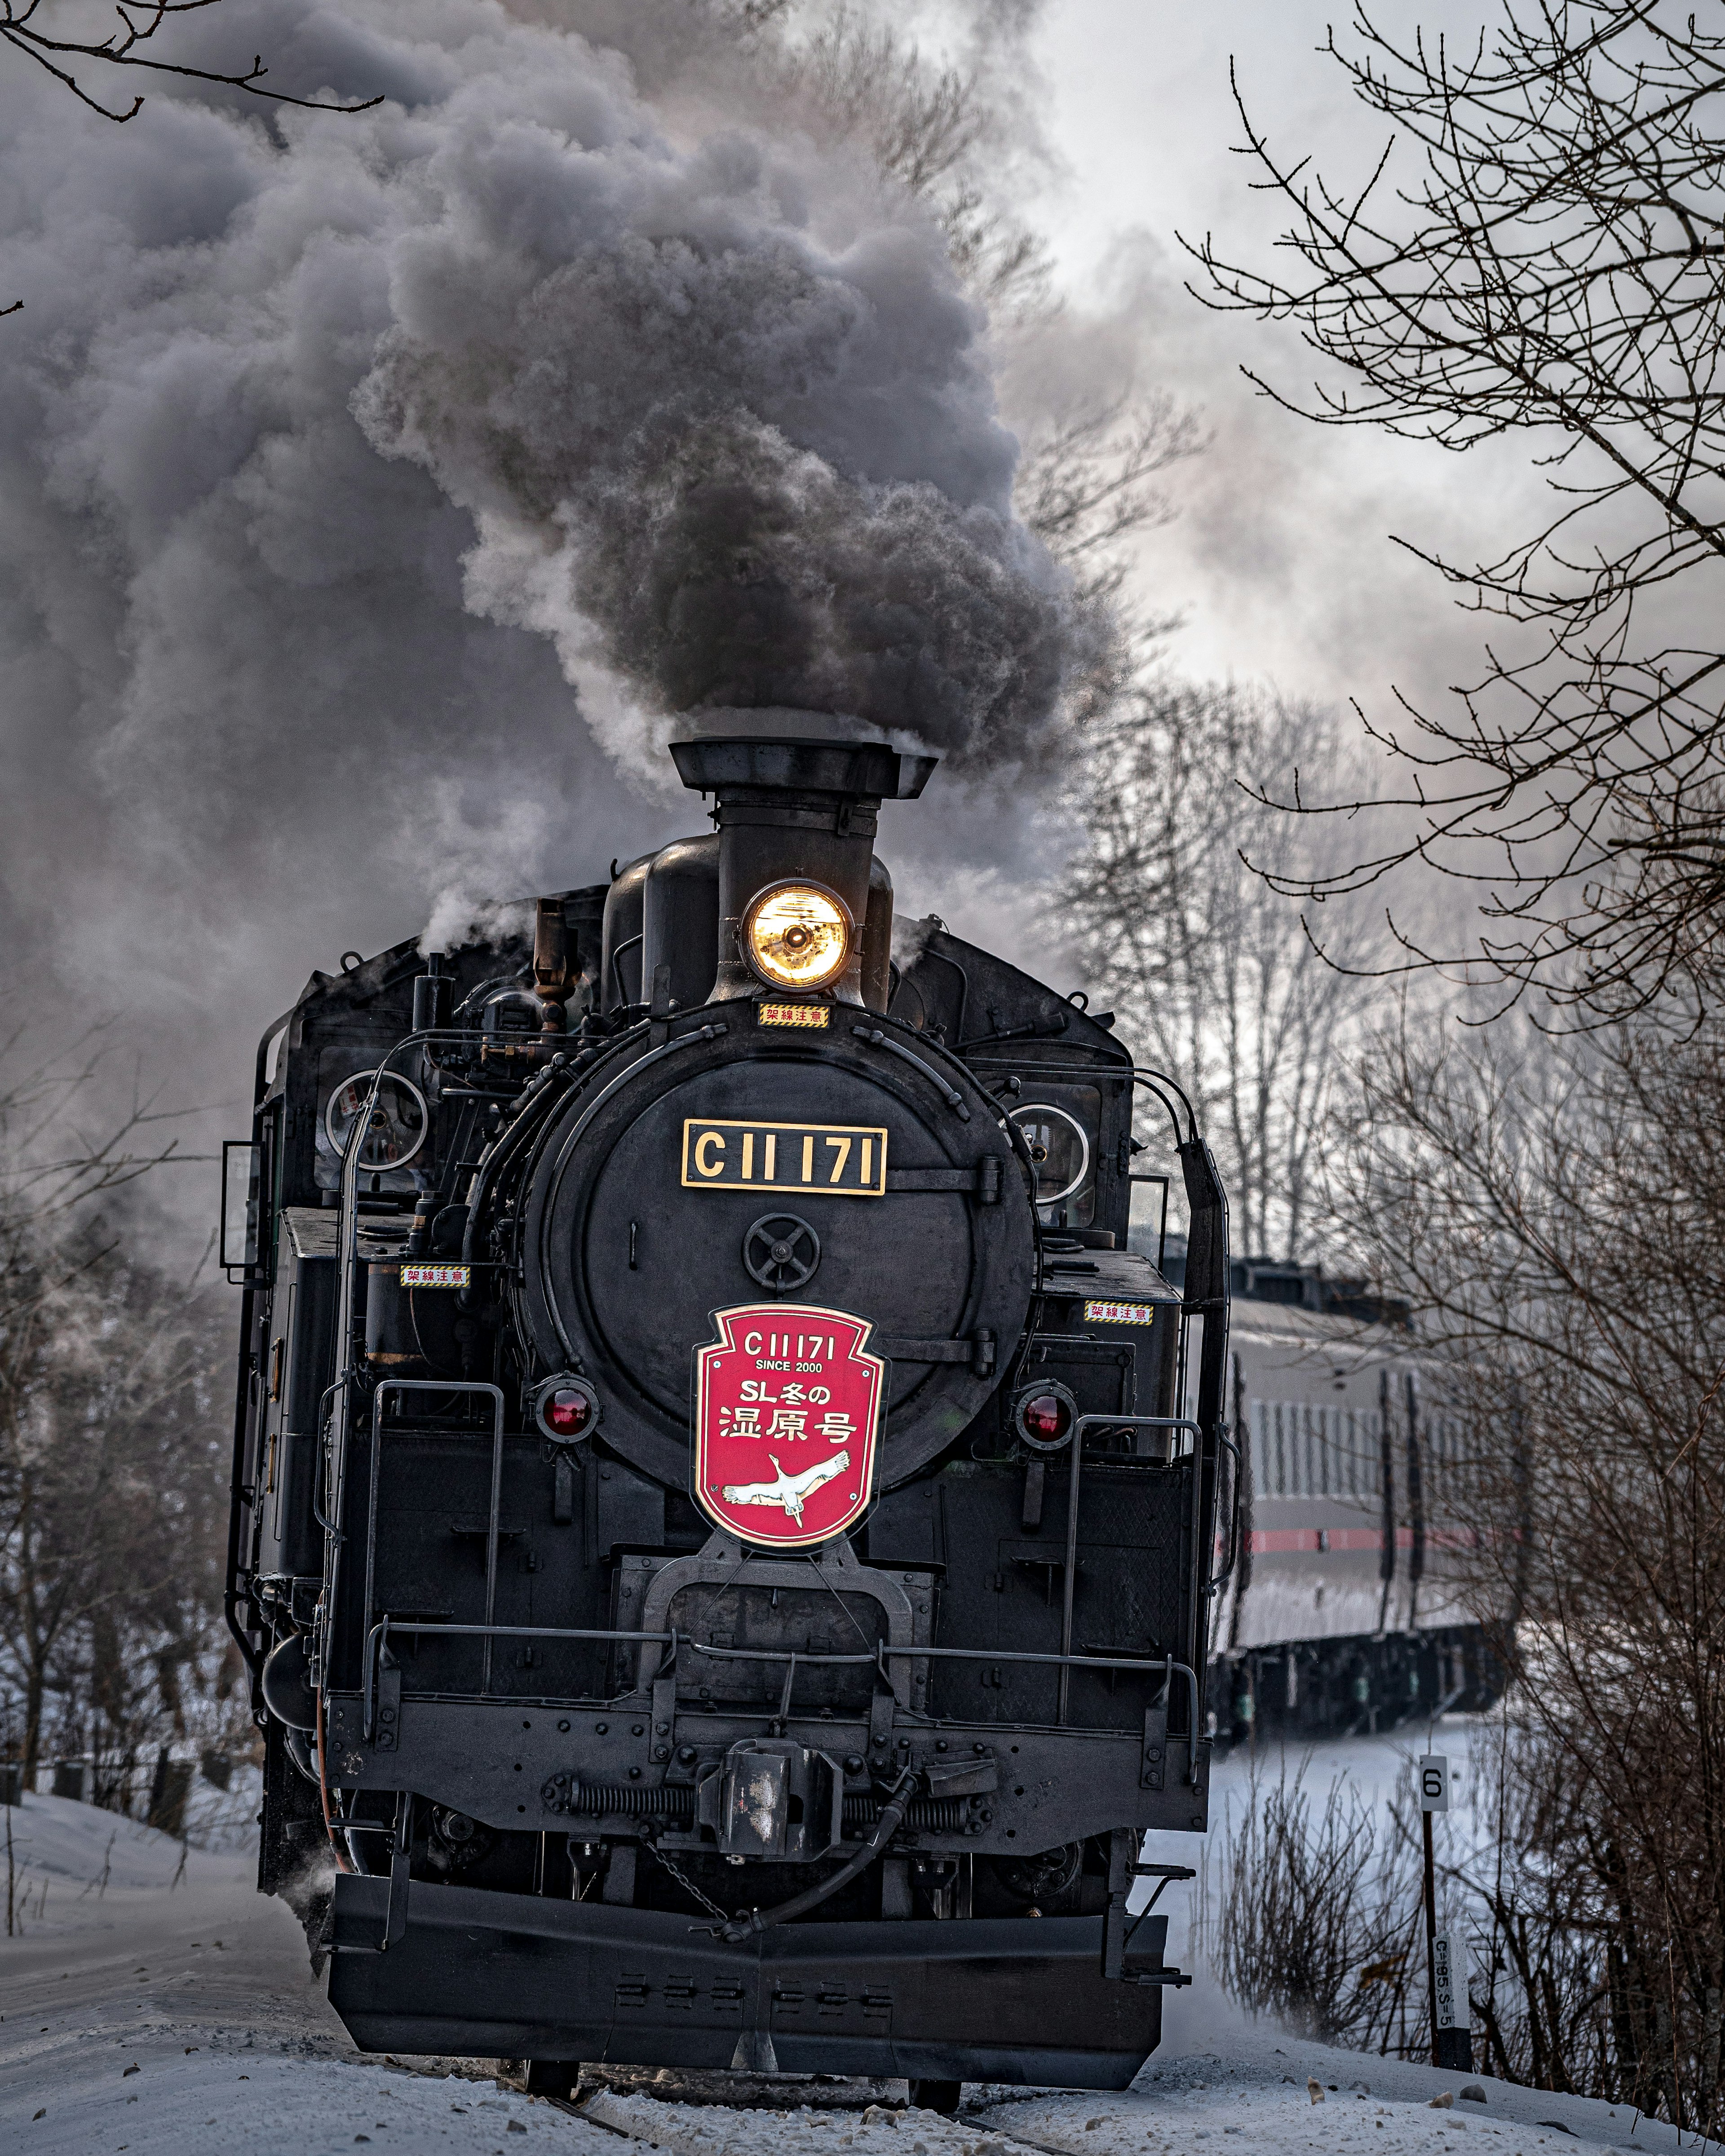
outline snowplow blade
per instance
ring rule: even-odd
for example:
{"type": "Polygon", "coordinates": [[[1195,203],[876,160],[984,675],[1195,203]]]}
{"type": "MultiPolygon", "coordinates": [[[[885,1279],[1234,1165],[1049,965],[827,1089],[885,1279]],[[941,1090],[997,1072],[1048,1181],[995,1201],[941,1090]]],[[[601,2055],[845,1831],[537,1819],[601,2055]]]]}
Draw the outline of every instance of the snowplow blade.
{"type": "Polygon", "coordinates": [[[343,1875],[336,1882],[330,1999],[357,2044],[367,2051],[721,2068],[765,2060],[767,2037],[778,2071],[1117,2089],[1126,2087],[1159,2041],[1165,1917],[1144,1919],[1134,1938],[1135,1963],[1152,1972],[1137,1982],[1103,1979],[1101,1917],[794,1924],[737,1946],[722,1944],[685,1916],[415,1883],[392,1924],[388,1879],[343,1875]]]}

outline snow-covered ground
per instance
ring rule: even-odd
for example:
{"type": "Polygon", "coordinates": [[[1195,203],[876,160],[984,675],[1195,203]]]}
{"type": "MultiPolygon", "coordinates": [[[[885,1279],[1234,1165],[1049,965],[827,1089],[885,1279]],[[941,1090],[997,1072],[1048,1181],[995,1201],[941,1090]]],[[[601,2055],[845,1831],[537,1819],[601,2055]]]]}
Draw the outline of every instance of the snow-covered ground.
{"type": "MultiPolygon", "coordinates": [[[[68,1799],[31,1794],[18,1806],[0,1808],[0,1889],[10,1872],[14,1939],[33,1940],[112,1927],[121,1910],[131,1910],[140,1895],[152,1910],[163,1892],[172,1897],[192,1888],[252,1879],[255,1871],[255,1826],[244,1836],[231,1820],[216,1831],[223,1846],[214,1851],[173,1840],[132,1820],[68,1799]]],[[[249,1802],[254,1815],[259,1800],[254,1793],[249,1802]]]]}
{"type": "MultiPolygon", "coordinates": [[[[1435,2156],[1471,2142],[1475,2156],[1553,2156],[1573,2139],[1627,2152],[1676,2150],[1675,2131],[1604,2106],[1322,2047],[1242,2018],[1205,1979],[1190,1938],[1194,1888],[1169,1889],[1170,1953],[1198,1974],[1192,1988],[1164,1994],[1165,2041],[1130,2094],[970,2089],[956,2119],[881,2102],[863,2110],[832,2107],[751,2109],[599,2091],[580,2114],[496,2085],[478,2062],[382,2062],[357,2055],[310,1974],[301,1930],[284,1905],[254,1894],[250,1851],[198,1850],[71,1800],[32,1795],[12,1810],[15,1936],[0,1938],[0,2148],[74,2156],[328,2156],[362,2146],[511,2155],[516,2148],[619,2155],[621,2138],[680,2156],[1224,2156],[1230,2144],[1273,2156],[1435,2156]]],[[[1310,1760],[1307,1784],[1320,1799],[1338,1774],[1376,1803],[1392,1794],[1404,1760],[1428,1748],[1425,1730],[1413,1738],[1328,1745],[1310,1760]]],[[[1448,1723],[1435,1743],[1464,1774],[1449,1832],[1471,1838],[1465,1726],[1448,1723]]],[[[1218,1766],[1214,1817],[1239,1807],[1253,1763],[1240,1753],[1218,1766]]],[[[1193,1863],[1194,1842],[1173,1835],[1151,1855],[1193,1863]]],[[[1279,1772],[1280,1757],[1260,1755],[1258,1772],[1279,1772]]]]}
{"type": "Polygon", "coordinates": [[[10,2056],[0,2077],[0,2145],[9,2152],[54,2152],[54,2156],[92,2156],[129,2150],[135,2156],[329,2156],[369,2142],[381,2152],[429,2149],[466,2156],[522,2148],[616,2156],[616,2137],[534,2100],[488,2083],[419,2076],[403,2068],[265,2054],[219,2046],[189,2050],[167,2041],[129,2045],[112,2040],[68,2051],[45,2045],[20,2081],[10,2056]]]}
{"type": "Polygon", "coordinates": [[[223,1851],[256,1847],[257,1815],[262,1803],[262,1773],[259,1766],[235,1764],[227,1789],[218,1788],[200,1776],[194,1780],[187,1800],[186,1836],[192,1845],[206,1851],[223,1851]]]}
{"type": "Polygon", "coordinates": [[[865,2156],[1005,2156],[1029,2148],[1071,2156],[1182,2156],[1201,2143],[1240,2138],[1244,2148],[1272,2156],[1432,2156],[1476,2140],[1478,2156],[1553,2156],[1573,2138],[1626,2151],[1676,2148],[1671,2128],[1634,2128],[1634,2114],[1420,2069],[1361,2074],[1384,2063],[1310,2046],[1265,2048],[1263,2057],[1225,2059],[1207,2052],[1150,2066],[1132,2092],[1120,2095],[973,2090],[957,2118],[879,2108],[858,2115],[806,2111],[779,2116],[600,2095],[588,2101],[588,2115],[675,2156],[743,2156],[769,2147],[774,2156],[834,2156],[842,2148],[865,2156]],[[1484,2090],[1484,2102],[1455,2099],[1461,2087],[1484,2090]],[[1317,2071],[1349,2073],[1349,2081],[1318,2082],[1317,2071]]]}
{"type": "Polygon", "coordinates": [[[1599,2106],[1483,2083],[1487,2100],[1434,2109],[1425,2088],[1452,2097],[1462,2082],[1418,2068],[1324,2085],[1319,2109],[1301,2068],[1357,2069],[1358,2058],[1302,2046],[1266,2063],[1200,2056],[1165,2064],[1127,2095],[976,2092],[956,2118],[907,2108],[749,2110],[598,2092],[579,2114],[489,2083],[369,2062],[282,2056],[229,2040],[190,2048],[175,2041],[187,2030],[156,2027],[147,2039],[10,2043],[0,2076],[0,2147],[67,2156],[331,2156],[367,2143],[381,2150],[562,2151],[568,2156],[616,2156],[619,2133],[669,2156],[991,2156],[1045,2150],[1056,2156],[1199,2156],[1199,2143],[1214,2141],[1222,2156],[1230,2138],[1260,2156],[1445,2156],[1473,2141],[1476,2156],[1555,2156],[1574,2139],[1625,2152],[1675,2149],[1675,2135],[1599,2106]]]}

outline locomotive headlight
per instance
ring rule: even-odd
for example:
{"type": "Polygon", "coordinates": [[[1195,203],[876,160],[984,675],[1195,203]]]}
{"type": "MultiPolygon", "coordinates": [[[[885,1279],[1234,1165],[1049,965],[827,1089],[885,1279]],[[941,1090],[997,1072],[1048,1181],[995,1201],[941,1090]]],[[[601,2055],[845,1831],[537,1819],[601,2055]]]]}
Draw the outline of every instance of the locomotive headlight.
{"type": "Polygon", "coordinates": [[[741,940],[744,956],[755,973],[771,987],[812,992],[827,986],[844,971],[850,951],[854,925],[850,911],[835,893],[813,883],[786,881],[768,886],[752,898],[743,916],[741,940]]]}
{"type": "Polygon", "coordinates": [[[591,1435],[600,1419],[600,1403],[597,1394],[585,1379],[565,1374],[547,1378],[538,1388],[532,1400],[535,1419],[543,1435],[557,1443],[573,1443],[591,1435]]]}

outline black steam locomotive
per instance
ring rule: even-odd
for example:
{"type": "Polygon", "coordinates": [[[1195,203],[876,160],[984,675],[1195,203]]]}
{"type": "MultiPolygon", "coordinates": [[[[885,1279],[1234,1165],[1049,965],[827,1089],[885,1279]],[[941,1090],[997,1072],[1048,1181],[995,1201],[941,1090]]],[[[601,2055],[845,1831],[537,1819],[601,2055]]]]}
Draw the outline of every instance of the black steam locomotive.
{"type": "Polygon", "coordinates": [[[228,1613],[254,1675],[266,1758],[259,1887],[300,1892],[334,1856],[321,1935],[335,2008],[368,2050],[511,2056],[554,2093],[584,2060],[909,2076],[920,2102],[952,2105],[961,2078],[1121,2087],[1158,2041],[1166,1917],[1144,1911],[1143,1830],[1204,1828],[1209,1758],[1200,1681],[1211,1597],[1232,1556],[1218,1527],[1229,1279],[1224,1196],[1189,1107],[1091,1013],[929,920],[892,963],[892,885],[872,848],[880,802],[920,795],[934,763],[875,743],[802,738],[697,739],[670,751],[685,785],[716,798],[715,827],[537,906],[533,932],[424,958],[412,942],[312,982],[259,1047],[254,1137],[229,1148],[223,1252],[244,1286],[228,1613]],[[1134,1182],[1133,1108],[1146,1090],[1168,1110],[1190,1223],[1183,1299],[1127,1240],[1134,1182]]]}

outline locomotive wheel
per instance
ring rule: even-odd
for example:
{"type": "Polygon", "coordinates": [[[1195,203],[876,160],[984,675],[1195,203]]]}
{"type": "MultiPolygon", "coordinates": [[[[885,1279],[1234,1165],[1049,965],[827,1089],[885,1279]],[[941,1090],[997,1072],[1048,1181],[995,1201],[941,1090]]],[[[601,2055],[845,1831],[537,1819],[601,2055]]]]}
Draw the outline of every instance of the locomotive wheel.
{"type": "Polygon", "coordinates": [[[910,2105],[945,2116],[955,2115],[961,2100],[962,2083],[957,2081],[927,2079],[911,2079],[908,2083],[910,2105]]]}

